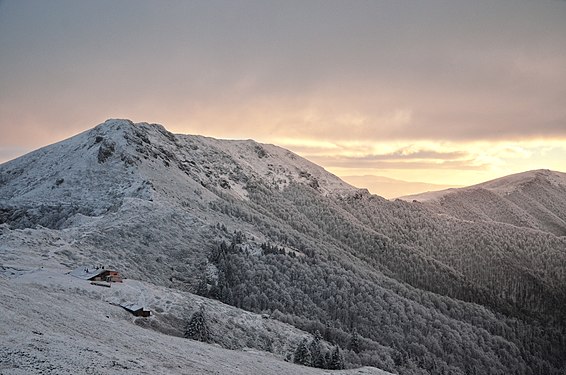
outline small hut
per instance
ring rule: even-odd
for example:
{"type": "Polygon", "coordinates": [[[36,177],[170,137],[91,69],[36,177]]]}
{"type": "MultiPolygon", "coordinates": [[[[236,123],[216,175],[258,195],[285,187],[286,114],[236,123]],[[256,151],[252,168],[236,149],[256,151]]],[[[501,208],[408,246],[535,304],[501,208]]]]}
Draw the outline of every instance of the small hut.
{"type": "Polygon", "coordinates": [[[129,312],[136,316],[143,317],[149,317],[152,313],[148,310],[146,310],[141,306],[137,304],[133,303],[123,303],[119,305],[129,312]]]}
{"type": "Polygon", "coordinates": [[[122,279],[118,271],[108,270],[101,270],[103,271],[89,280],[93,281],[97,281],[116,282],[122,282],[122,279]]]}

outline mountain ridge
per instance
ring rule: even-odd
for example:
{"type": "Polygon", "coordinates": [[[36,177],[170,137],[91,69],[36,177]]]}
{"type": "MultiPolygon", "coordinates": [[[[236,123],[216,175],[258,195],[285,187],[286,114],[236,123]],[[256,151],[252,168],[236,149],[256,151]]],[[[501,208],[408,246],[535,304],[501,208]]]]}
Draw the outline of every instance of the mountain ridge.
{"type": "MultiPolygon", "coordinates": [[[[215,176],[219,185],[223,177],[231,181],[241,189],[242,182],[235,180],[234,171],[203,171],[197,164],[201,162],[213,163],[213,160],[201,160],[207,157],[221,157],[227,162],[237,164],[240,169],[244,166],[261,177],[271,177],[272,183],[284,186],[292,180],[311,184],[325,193],[352,190],[354,188],[318,166],[288,151],[273,145],[261,144],[251,140],[238,141],[232,140],[218,140],[203,136],[175,135],[167,131],[162,125],[143,123],[135,124],[128,120],[107,120],[106,122],[66,140],[42,148],[3,164],[4,168],[12,169],[6,173],[16,173],[22,163],[27,166],[40,161],[48,154],[59,151],[61,147],[74,148],[66,151],[66,155],[59,160],[54,160],[57,166],[70,157],[75,162],[82,161],[86,163],[80,167],[99,173],[104,172],[105,168],[95,168],[114,162],[113,166],[126,167],[136,164],[143,166],[142,159],[159,159],[165,167],[171,167],[171,162],[186,174],[198,178],[208,173],[215,176]],[[178,152],[180,148],[196,151],[190,155],[196,160],[177,160],[173,150],[178,152]],[[199,155],[198,145],[211,147],[210,155],[199,155]],[[253,165],[245,160],[253,153],[258,154],[253,165]],[[230,176],[219,176],[220,173],[234,174],[230,176]],[[276,164],[261,162],[268,159],[276,164]],[[99,163],[89,163],[96,158],[99,163]],[[288,165],[296,169],[286,168],[282,165],[288,165]],[[152,139],[158,146],[152,145],[152,139]],[[323,176],[324,180],[318,181],[323,176]]],[[[3,199],[21,199],[21,195],[25,195],[29,193],[25,191],[12,192],[4,190],[3,199]]],[[[52,167],[41,165],[42,169],[49,171],[52,167]]],[[[54,181],[54,185],[63,185],[63,182],[54,181]]],[[[50,178],[58,178],[53,174],[50,178]]],[[[42,177],[42,182],[48,178],[42,177]]],[[[69,168],[68,162],[64,167],[69,168]]],[[[181,156],[190,156],[186,153],[181,156]]]]}
{"type": "Polygon", "coordinates": [[[562,197],[566,195],[566,173],[541,169],[514,174],[464,188],[445,190],[402,197],[401,199],[409,201],[415,200],[423,203],[439,213],[450,215],[464,220],[481,221],[494,221],[539,230],[547,231],[560,236],[566,236],[566,218],[564,201],[562,197]]]}

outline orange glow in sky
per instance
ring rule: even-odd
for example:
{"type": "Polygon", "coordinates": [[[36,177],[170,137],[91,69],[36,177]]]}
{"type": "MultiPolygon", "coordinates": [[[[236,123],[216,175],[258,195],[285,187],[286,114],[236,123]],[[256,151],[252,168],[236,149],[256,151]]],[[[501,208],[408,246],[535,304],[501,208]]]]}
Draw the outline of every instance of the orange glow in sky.
{"type": "Polygon", "coordinates": [[[365,2],[314,1],[304,2],[219,1],[166,3],[127,0],[119,2],[2,1],[0,7],[0,163],[90,128],[109,118],[128,118],[136,122],[157,122],[174,132],[235,139],[252,139],[288,148],[341,176],[372,175],[441,184],[467,185],[521,171],[544,168],[566,172],[566,1],[487,1],[365,2]]]}

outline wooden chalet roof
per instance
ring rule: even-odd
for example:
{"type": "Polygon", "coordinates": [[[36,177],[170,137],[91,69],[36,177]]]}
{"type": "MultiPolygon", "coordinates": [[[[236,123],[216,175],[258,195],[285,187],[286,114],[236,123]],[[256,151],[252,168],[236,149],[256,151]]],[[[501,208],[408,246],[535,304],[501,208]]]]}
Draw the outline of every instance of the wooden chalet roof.
{"type": "Polygon", "coordinates": [[[111,271],[107,269],[98,268],[97,270],[95,267],[82,266],[77,268],[70,272],[70,275],[86,280],[89,280],[101,274],[106,271],[111,271]]]}

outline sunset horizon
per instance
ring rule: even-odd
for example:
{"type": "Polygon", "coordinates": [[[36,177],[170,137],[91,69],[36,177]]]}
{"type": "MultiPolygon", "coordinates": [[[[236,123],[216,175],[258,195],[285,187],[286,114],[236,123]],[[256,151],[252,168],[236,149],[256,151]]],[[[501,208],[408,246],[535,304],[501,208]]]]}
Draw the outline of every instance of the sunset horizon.
{"type": "Polygon", "coordinates": [[[322,2],[271,4],[250,1],[238,2],[177,3],[165,8],[151,1],[113,3],[6,1],[0,3],[0,79],[3,89],[0,95],[0,163],[86,130],[109,118],[127,118],[137,122],[160,123],[174,133],[203,135],[223,139],[250,139],[287,148],[342,177],[370,175],[440,185],[470,185],[514,173],[537,169],[566,170],[566,70],[566,27],[563,22],[566,6],[564,2],[430,2],[418,5],[399,2],[356,3],[322,2]]]}
{"type": "MultiPolygon", "coordinates": [[[[550,168],[545,165],[524,163],[519,165],[514,169],[510,169],[508,165],[501,169],[495,168],[469,168],[455,171],[451,168],[437,167],[419,168],[406,170],[402,169],[398,170],[394,168],[366,168],[355,166],[350,167],[336,166],[331,162],[336,156],[331,157],[323,155],[311,154],[303,151],[302,147],[294,147],[292,140],[290,145],[284,142],[264,141],[247,137],[229,137],[215,136],[208,134],[189,133],[181,131],[175,131],[164,123],[152,122],[163,126],[168,130],[180,135],[197,135],[219,139],[234,140],[241,140],[252,139],[257,142],[276,145],[287,149],[309,160],[318,164],[345,181],[360,188],[368,188],[371,192],[388,198],[392,198],[434,190],[470,186],[514,174],[536,170],[550,170],[558,172],[566,172],[566,167],[562,169],[550,168]],[[389,180],[389,186],[382,186],[374,181],[376,177],[380,181],[389,180]],[[421,184],[424,188],[405,186],[412,183],[421,184]],[[450,176],[446,176],[448,170],[453,172],[450,176]],[[330,163],[325,158],[331,158],[330,163]]],[[[17,148],[8,153],[9,157],[0,160],[0,164],[13,160],[28,153],[72,137],[87,131],[104,122],[102,121],[75,133],[66,134],[61,138],[39,145],[32,149],[17,148]]],[[[135,121],[127,119],[134,122],[149,123],[146,121],[135,121]]]]}

